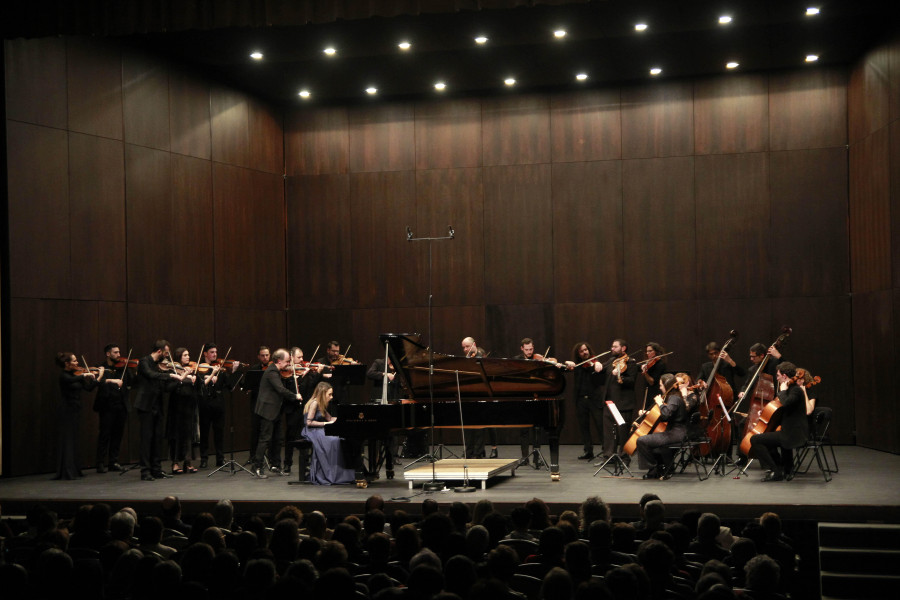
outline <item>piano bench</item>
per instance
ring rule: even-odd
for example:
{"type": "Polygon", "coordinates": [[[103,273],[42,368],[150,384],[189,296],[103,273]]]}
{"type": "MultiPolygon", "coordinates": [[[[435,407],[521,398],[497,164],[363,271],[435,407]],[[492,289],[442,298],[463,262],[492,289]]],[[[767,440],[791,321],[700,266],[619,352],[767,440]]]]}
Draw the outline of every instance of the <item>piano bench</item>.
{"type": "Polygon", "coordinates": [[[306,478],[306,473],[309,463],[310,454],[312,450],[312,442],[304,438],[286,442],[292,453],[294,449],[298,450],[298,460],[296,465],[297,469],[297,480],[287,482],[291,485],[310,483],[306,478]]]}

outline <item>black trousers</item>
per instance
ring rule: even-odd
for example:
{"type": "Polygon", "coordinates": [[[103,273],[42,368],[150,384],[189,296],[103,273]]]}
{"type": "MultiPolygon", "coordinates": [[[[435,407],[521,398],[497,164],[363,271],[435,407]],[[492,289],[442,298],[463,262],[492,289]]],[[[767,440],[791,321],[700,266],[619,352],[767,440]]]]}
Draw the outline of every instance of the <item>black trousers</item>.
{"type": "Polygon", "coordinates": [[[602,448],[604,439],[603,430],[603,403],[589,396],[578,396],[575,400],[575,409],[576,417],[583,444],[583,451],[588,454],[593,454],[593,442],[591,432],[591,423],[593,423],[598,435],[598,443],[602,448]]]}
{"type": "Polygon", "coordinates": [[[160,449],[162,445],[163,428],[164,424],[161,412],[144,411],[138,410],[138,416],[140,428],[140,463],[142,475],[160,473],[161,469],[160,449]]]}
{"type": "Polygon", "coordinates": [[[217,464],[224,463],[224,440],[225,410],[223,405],[201,402],[199,409],[200,433],[200,453],[203,460],[207,460],[209,453],[210,429],[212,429],[212,436],[214,441],[217,464]]]}
{"type": "Polygon", "coordinates": [[[259,416],[259,423],[258,444],[255,453],[255,459],[254,468],[262,468],[264,464],[263,459],[267,454],[268,449],[270,458],[273,467],[280,467],[280,446],[282,442],[281,425],[281,418],[279,414],[278,419],[272,420],[259,416]],[[275,441],[277,437],[278,453],[275,449],[275,441]]]}
{"type": "Polygon", "coordinates": [[[660,465],[668,469],[672,467],[674,460],[674,452],[668,447],[674,444],[680,444],[686,436],[686,428],[679,427],[671,430],[645,435],[638,438],[636,443],[640,467],[648,469],[660,465]]]}
{"type": "Polygon", "coordinates": [[[109,407],[99,412],[99,429],[97,446],[96,465],[98,466],[118,463],[121,444],[127,419],[127,408],[121,404],[116,406],[109,407]]]}
{"type": "Polygon", "coordinates": [[[754,435],[750,438],[751,448],[751,455],[757,457],[764,469],[769,470],[781,475],[792,472],[793,462],[793,453],[791,448],[784,447],[787,441],[785,432],[777,431],[754,435]]]}

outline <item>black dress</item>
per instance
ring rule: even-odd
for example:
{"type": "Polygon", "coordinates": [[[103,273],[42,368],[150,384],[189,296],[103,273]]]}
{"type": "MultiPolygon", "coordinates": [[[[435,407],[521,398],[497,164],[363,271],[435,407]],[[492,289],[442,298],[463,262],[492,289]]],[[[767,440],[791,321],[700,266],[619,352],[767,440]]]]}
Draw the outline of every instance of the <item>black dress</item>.
{"type": "Polygon", "coordinates": [[[82,392],[94,389],[97,385],[95,380],[81,376],[74,375],[71,371],[64,370],[60,375],[59,380],[61,395],[61,401],[58,411],[58,420],[59,430],[57,472],[53,479],[60,480],[68,480],[82,478],[78,456],[78,433],[80,422],[81,400],[82,392]]]}

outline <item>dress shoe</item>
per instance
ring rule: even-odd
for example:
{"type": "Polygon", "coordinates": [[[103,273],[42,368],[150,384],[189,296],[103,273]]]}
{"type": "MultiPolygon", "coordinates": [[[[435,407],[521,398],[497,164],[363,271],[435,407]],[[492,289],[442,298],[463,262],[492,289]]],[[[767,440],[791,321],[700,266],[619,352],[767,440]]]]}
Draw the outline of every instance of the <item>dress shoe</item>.
{"type": "Polygon", "coordinates": [[[98,464],[96,468],[97,473],[98,473],[102,474],[107,472],[107,468],[106,466],[102,464],[98,464]]]}
{"type": "Polygon", "coordinates": [[[783,474],[776,472],[770,472],[764,477],[760,480],[764,482],[775,481],[783,481],[784,479],[783,474]]]}
{"type": "Polygon", "coordinates": [[[642,479],[647,480],[656,479],[660,476],[659,475],[658,471],[655,469],[650,469],[647,473],[643,475],[642,479]]]}
{"type": "Polygon", "coordinates": [[[224,459],[217,459],[216,463],[216,467],[219,467],[224,466],[224,459]]]}
{"type": "Polygon", "coordinates": [[[112,472],[123,472],[125,469],[117,462],[114,463],[108,467],[108,470],[112,472]]]}
{"type": "Polygon", "coordinates": [[[151,474],[147,473],[141,475],[141,480],[144,481],[155,481],[155,479],[151,474]]]}
{"type": "Polygon", "coordinates": [[[172,475],[168,474],[164,472],[160,471],[161,472],[152,473],[152,476],[156,479],[165,479],[172,478],[172,475]]]}
{"type": "Polygon", "coordinates": [[[268,476],[263,468],[259,468],[255,469],[254,473],[258,479],[266,479],[269,477],[268,476]]]}
{"type": "Polygon", "coordinates": [[[284,474],[280,467],[276,466],[272,466],[269,470],[273,475],[277,475],[280,476],[284,474]]]}
{"type": "Polygon", "coordinates": [[[490,453],[489,458],[494,459],[498,458],[498,449],[493,447],[490,453]]]}
{"type": "Polygon", "coordinates": [[[285,466],[282,470],[282,475],[290,475],[291,473],[292,467],[290,466],[285,466]]]}
{"type": "Polygon", "coordinates": [[[589,452],[585,452],[585,453],[579,456],[578,455],[578,460],[592,460],[594,457],[593,453],[589,452]]]}
{"type": "Polygon", "coordinates": [[[207,459],[203,458],[201,460],[199,468],[202,469],[204,469],[208,467],[208,463],[207,459]]]}
{"type": "Polygon", "coordinates": [[[659,479],[662,481],[671,479],[674,473],[674,465],[668,465],[663,467],[660,471],[659,475],[659,479]]]}

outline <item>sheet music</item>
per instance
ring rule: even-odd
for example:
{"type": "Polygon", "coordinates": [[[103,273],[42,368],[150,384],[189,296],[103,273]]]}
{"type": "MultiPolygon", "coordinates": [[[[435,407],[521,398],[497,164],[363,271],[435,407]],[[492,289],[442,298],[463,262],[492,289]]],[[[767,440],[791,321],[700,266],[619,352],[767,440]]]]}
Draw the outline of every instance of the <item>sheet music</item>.
{"type": "Polygon", "coordinates": [[[606,403],[612,415],[613,415],[617,425],[621,426],[625,424],[625,422],[621,414],[613,401],[607,399],[606,403]]]}

